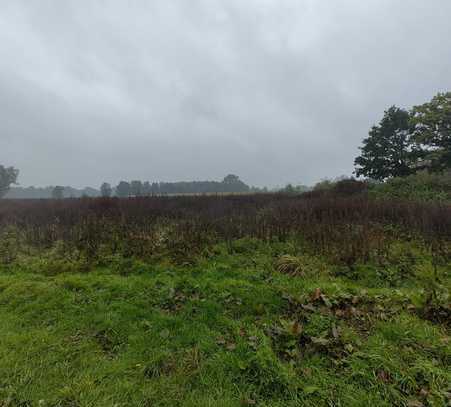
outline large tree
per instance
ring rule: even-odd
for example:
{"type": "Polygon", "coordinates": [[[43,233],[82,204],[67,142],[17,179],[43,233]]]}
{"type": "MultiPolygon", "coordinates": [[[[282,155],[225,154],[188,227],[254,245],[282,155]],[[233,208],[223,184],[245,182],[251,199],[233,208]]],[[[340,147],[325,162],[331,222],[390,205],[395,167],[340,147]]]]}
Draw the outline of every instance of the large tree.
{"type": "Polygon", "coordinates": [[[384,116],[378,125],[372,127],[369,132],[369,136],[363,140],[363,146],[360,147],[361,155],[355,159],[355,164],[356,168],[355,172],[357,176],[364,176],[376,180],[383,180],[392,177],[409,175],[412,171],[411,165],[410,138],[409,132],[410,128],[410,114],[405,110],[393,106],[384,112],[384,116]]]}
{"type": "Polygon", "coordinates": [[[12,184],[16,184],[19,173],[19,171],[13,167],[5,167],[1,165],[0,166],[0,198],[4,197],[9,190],[12,184]]]}
{"type": "Polygon", "coordinates": [[[425,166],[434,171],[439,171],[451,168],[451,92],[437,94],[430,102],[419,106],[415,106],[412,110],[412,123],[413,125],[412,138],[416,145],[416,149],[423,160],[425,166]]]}

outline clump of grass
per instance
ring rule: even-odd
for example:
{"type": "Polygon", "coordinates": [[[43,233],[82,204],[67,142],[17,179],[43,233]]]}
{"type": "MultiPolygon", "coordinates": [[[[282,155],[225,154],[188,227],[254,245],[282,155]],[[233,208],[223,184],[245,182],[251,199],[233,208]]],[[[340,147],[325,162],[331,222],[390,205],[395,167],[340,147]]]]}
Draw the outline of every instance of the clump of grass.
{"type": "Polygon", "coordinates": [[[296,256],[290,255],[281,255],[277,260],[276,264],[276,268],[279,273],[286,274],[292,276],[304,276],[306,272],[306,267],[305,263],[302,258],[296,256]]]}
{"type": "Polygon", "coordinates": [[[329,274],[328,265],[323,259],[305,254],[301,256],[297,256],[289,254],[285,254],[277,257],[275,264],[275,268],[278,273],[294,277],[301,277],[325,275],[329,274]]]}

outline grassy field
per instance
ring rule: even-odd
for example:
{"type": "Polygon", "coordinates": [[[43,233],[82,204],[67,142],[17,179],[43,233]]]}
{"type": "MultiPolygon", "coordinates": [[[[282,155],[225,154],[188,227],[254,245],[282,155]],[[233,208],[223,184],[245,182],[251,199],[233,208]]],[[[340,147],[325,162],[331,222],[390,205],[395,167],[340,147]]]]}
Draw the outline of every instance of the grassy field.
{"type": "Polygon", "coordinates": [[[449,264],[437,262],[424,244],[415,240],[394,241],[380,261],[359,262],[350,267],[340,266],[293,240],[269,243],[254,239],[238,239],[228,243],[212,245],[187,263],[174,262],[163,257],[148,261],[106,256],[88,271],[74,263],[72,268],[58,268],[58,258],[68,254],[52,252],[52,262],[34,254],[22,255],[0,269],[0,406],[370,406],[444,406],[450,403],[451,361],[449,294],[450,281],[449,264]]]}

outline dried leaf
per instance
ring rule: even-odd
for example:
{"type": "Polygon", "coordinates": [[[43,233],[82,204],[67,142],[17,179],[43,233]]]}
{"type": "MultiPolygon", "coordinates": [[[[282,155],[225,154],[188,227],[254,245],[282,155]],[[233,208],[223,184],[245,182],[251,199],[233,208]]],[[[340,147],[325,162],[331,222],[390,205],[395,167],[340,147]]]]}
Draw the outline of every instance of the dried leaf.
{"type": "Polygon", "coordinates": [[[313,301],[318,301],[316,300],[320,299],[322,292],[321,294],[321,290],[320,288],[316,288],[311,297],[312,302],[313,301]]]}
{"type": "Polygon", "coordinates": [[[424,388],[421,388],[420,392],[418,393],[423,397],[427,397],[429,394],[429,390],[424,388]]]}

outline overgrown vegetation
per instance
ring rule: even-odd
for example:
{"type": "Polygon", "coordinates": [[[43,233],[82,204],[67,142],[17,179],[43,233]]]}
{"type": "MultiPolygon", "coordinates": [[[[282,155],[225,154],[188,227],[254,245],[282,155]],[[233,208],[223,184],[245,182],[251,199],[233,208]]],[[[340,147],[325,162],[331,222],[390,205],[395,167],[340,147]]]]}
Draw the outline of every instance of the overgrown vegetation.
{"type": "Polygon", "coordinates": [[[450,402],[451,362],[449,297],[451,252],[451,207],[445,203],[374,199],[349,181],[326,193],[315,191],[299,196],[294,194],[116,199],[85,199],[42,201],[0,201],[0,405],[8,406],[279,406],[360,405],[443,406],[450,402]]]}
{"type": "Polygon", "coordinates": [[[451,202],[451,171],[440,173],[431,173],[425,171],[405,177],[393,178],[384,183],[374,184],[370,194],[380,198],[392,198],[408,200],[425,201],[432,201],[451,202]]]}

